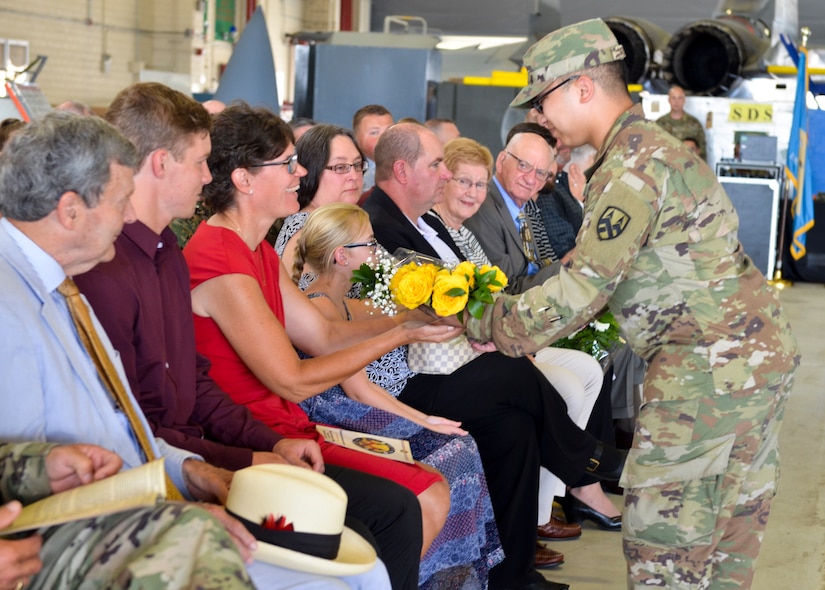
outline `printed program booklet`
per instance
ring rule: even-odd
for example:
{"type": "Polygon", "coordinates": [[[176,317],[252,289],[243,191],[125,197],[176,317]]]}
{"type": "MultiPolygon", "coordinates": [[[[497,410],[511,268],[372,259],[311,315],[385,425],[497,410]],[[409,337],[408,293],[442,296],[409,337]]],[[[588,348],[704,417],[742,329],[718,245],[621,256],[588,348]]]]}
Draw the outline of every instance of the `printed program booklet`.
{"type": "Polygon", "coordinates": [[[347,430],[335,427],[317,424],[316,429],[327,442],[350,449],[410,464],[414,463],[409,441],[347,430]]]}
{"type": "Polygon", "coordinates": [[[123,471],[110,477],[47,497],[24,507],[21,513],[9,527],[0,530],[0,536],[23,531],[61,524],[72,521],[106,515],[136,508],[154,505],[166,498],[166,484],[163,460],[162,458],[135,468],[123,471]]]}

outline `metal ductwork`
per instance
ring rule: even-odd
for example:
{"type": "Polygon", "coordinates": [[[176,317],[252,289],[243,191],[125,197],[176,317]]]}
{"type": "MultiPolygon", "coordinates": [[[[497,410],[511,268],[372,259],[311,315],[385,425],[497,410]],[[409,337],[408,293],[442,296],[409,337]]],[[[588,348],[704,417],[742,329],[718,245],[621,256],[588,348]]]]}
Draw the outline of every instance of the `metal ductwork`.
{"type": "Polygon", "coordinates": [[[670,39],[670,35],[657,25],[643,19],[614,16],[603,19],[625,50],[629,83],[641,83],[644,79],[657,77],[662,64],[664,50],[670,39]]]}
{"type": "Polygon", "coordinates": [[[664,59],[665,77],[669,82],[682,86],[686,91],[697,94],[722,95],[728,93],[737,81],[749,70],[756,70],[760,59],[770,46],[770,31],[764,23],[743,16],[727,15],[719,18],[697,21],[684,26],[673,35],[666,49],[664,59]]]}
{"type": "Polygon", "coordinates": [[[677,31],[671,38],[664,55],[664,74],[667,81],[681,86],[694,94],[723,95],[729,93],[743,76],[760,71],[764,65],[763,61],[772,43],[777,43],[779,33],[789,34],[794,39],[797,35],[797,0],[721,0],[715,11],[716,17],[687,24],[677,31]]]}

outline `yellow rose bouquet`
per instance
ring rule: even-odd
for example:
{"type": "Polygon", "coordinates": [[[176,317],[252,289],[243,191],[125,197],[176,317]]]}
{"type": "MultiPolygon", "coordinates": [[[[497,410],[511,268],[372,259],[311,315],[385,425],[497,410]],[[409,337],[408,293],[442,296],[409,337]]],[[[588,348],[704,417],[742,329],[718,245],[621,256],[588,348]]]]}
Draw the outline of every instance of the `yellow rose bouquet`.
{"type": "Polygon", "coordinates": [[[425,262],[412,261],[400,267],[391,281],[389,287],[396,303],[406,308],[413,309],[422,305],[429,305],[438,316],[462,315],[466,309],[474,318],[480,318],[485,305],[494,303],[493,293],[500,291],[507,285],[507,279],[503,272],[496,267],[487,266],[479,267],[469,262],[462,262],[452,269],[425,262]]]}
{"type": "Polygon", "coordinates": [[[494,303],[493,294],[503,289],[507,284],[507,277],[498,267],[486,265],[479,267],[467,260],[452,268],[446,266],[442,261],[400,248],[395,254],[395,262],[388,268],[388,259],[379,255],[377,260],[363,265],[353,273],[353,281],[362,284],[361,297],[372,299],[374,305],[386,313],[388,301],[409,309],[414,309],[422,305],[429,305],[438,316],[443,317],[457,314],[460,318],[466,309],[474,318],[480,318],[485,305],[494,303]],[[375,296],[381,299],[376,305],[375,296]]]}
{"type": "MultiPolygon", "coordinates": [[[[507,284],[507,277],[498,267],[486,265],[479,267],[469,262],[462,262],[451,269],[440,260],[403,249],[395,251],[395,259],[383,254],[354,271],[352,281],[361,284],[361,298],[371,298],[372,305],[385,313],[394,314],[397,306],[413,309],[423,305],[430,306],[437,316],[444,317],[457,314],[461,318],[465,310],[474,317],[480,318],[486,305],[494,303],[494,294],[502,290],[507,284]]],[[[474,350],[465,336],[461,335],[449,341],[438,343],[416,342],[408,345],[407,356],[409,367],[416,372],[432,374],[448,374],[482,354],[474,350]]]]}

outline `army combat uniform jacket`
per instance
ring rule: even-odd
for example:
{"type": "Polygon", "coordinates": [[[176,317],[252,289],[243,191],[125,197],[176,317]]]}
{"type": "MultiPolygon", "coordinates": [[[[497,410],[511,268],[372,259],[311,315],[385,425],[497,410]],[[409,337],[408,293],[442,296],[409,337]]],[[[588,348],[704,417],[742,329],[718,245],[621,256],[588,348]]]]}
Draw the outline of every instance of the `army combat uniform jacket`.
{"type": "Polygon", "coordinates": [[[588,175],[584,219],[570,267],[522,295],[499,297],[480,320],[467,318],[467,336],[483,342],[493,340],[501,352],[514,356],[531,353],[579,329],[607,305],[619,323],[631,348],[648,362],[636,432],[621,484],[625,487],[624,550],[634,564],[632,576],[641,588],[654,580],[671,588],[691,587],[708,574],[696,565],[709,568],[720,558],[713,553],[723,537],[735,527],[750,544],[722,576],[745,584],[752,572],[752,556],[757,552],[777,478],[776,443],[784,404],[799,360],[796,343],[774,292],[743,251],[737,237],[738,219],[731,203],[709,167],[654,123],[645,120],[640,106],[633,106],[615,121],[588,175]],[[676,547],[687,557],[688,567],[678,560],[676,547]]]}
{"type": "MultiPolygon", "coordinates": [[[[482,320],[467,319],[468,336],[481,341],[493,340],[503,353],[515,356],[531,353],[581,328],[607,304],[615,315],[632,349],[650,363],[649,376],[656,378],[658,372],[685,372],[715,373],[713,390],[720,394],[735,394],[772,369],[785,371],[796,354],[796,345],[776,296],[742,249],[737,237],[738,218],[730,201],[710,169],[654,123],[645,120],[640,106],[634,106],[621,116],[610,131],[590,173],[586,190],[585,215],[571,266],[539,286],[517,296],[504,296],[486,310],[482,320]]],[[[690,389],[705,390],[708,382],[682,385],[674,395],[690,397],[690,389]]]]}

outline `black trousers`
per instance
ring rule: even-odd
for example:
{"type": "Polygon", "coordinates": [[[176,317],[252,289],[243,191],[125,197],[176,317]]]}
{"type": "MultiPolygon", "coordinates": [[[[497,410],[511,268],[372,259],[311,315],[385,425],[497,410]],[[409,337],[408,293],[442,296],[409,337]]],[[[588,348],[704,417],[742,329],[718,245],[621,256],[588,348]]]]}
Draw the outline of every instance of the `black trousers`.
{"type": "Polygon", "coordinates": [[[419,562],[423,541],[421,508],[417,498],[410,490],[389,480],[336,465],[326,464],[325,473],[340,485],[348,495],[347,518],[353,518],[366,526],[377,544],[377,551],[386,566],[394,590],[415,590],[418,586],[419,562]]]}
{"type": "MultiPolygon", "coordinates": [[[[613,423],[612,403],[611,398],[613,379],[613,370],[610,366],[605,372],[602,388],[592,410],[585,430],[598,440],[612,447],[616,447],[615,433],[613,423]]],[[[571,487],[580,487],[601,481],[588,473],[577,480],[571,487]]]]}
{"type": "Polygon", "coordinates": [[[539,465],[545,466],[567,483],[574,483],[581,478],[597,443],[596,439],[576,426],[567,415],[566,404],[529,359],[507,357],[499,353],[488,353],[481,356],[450,375],[418,375],[410,380],[398,399],[424,412],[462,421],[462,425],[477,441],[506,558],[490,572],[490,588],[517,587],[535,581],[537,574],[533,567],[535,555],[539,465]]]}

